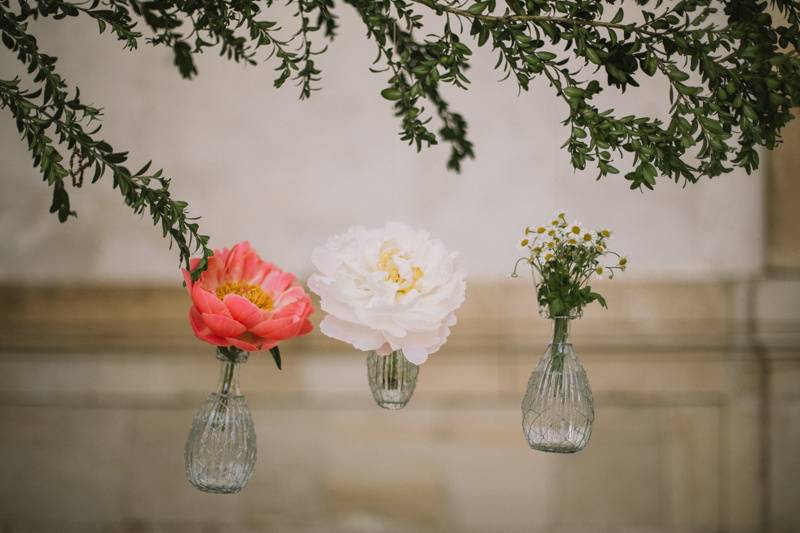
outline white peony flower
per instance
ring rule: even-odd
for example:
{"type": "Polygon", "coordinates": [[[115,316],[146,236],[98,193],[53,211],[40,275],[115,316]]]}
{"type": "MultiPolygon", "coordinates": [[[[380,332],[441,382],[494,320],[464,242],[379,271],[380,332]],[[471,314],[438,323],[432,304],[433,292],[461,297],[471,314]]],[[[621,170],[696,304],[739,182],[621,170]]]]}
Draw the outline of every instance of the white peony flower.
{"type": "Polygon", "coordinates": [[[360,226],[351,227],[343,234],[332,237],[326,244],[314,250],[311,260],[318,270],[308,281],[309,288],[321,298],[321,309],[327,313],[319,329],[328,336],[351,344],[359,350],[376,352],[381,356],[401,349],[407,359],[416,364],[422,363],[442,346],[456,322],[455,312],[465,300],[465,272],[455,264],[456,253],[448,252],[439,240],[431,239],[427,232],[415,230],[403,223],[391,222],[378,229],[367,229],[360,226]]]}

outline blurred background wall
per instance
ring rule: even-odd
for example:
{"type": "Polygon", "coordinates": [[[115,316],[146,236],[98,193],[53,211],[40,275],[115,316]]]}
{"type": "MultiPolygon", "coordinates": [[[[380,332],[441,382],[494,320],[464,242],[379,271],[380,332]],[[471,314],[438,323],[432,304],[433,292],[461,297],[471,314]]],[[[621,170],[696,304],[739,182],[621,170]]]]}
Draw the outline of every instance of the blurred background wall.
{"type": "MultiPolygon", "coordinates": [[[[100,48],[92,23],[34,24],[42,48],[57,55],[63,73],[106,112],[105,138],[115,147],[131,151],[132,167],[151,158],[172,177],[175,197],[186,200],[218,248],[248,238],[266,258],[307,278],[311,249],[352,224],[377,225],[394,218],[427,229],[458,251],[471,274],[468,299],[448,345],[422,368],[416,395],[406,410],[389,414],[372,405],[363,355],[314,333],[283,346],[285,369],[279,373],[265,357],[252,357],[242,380],[257,425],[260,461],[249,487],[239,496],[208,496],[194,491],[183,478],[182,449],[192,415],[217,380],[213,350],[192,338],[185,318],[188,305],[173,254],[147,220],[133,218],[106,179],[71,195],[80,218],[61,225],[47,213],[50,198],[7,114],[0,122],[0,302],[0,531],[7,532],[360,531],[729,532],[800,531],[797,446],[800,442],[800,219],[797,213],[800,124],[787,128],[785,147],[763,157],[762,169],[753,176],[735,173],[687,187],[664,182],[652,193],[631,192],[624,180],[573,172],[562,150],[564,109],[542,82],[519,98],[511,84],[498,84],[492,55],[478,50],[469,93],[451,91],[452,105],[468,119],[478,155],[459,176],[445,171],[446,146],[417,153],[399,141],[389,103],[378,96],[384,79],[366,70],[375,54],[354,14],[343,7],[340,36],[319,62],[324,74],[323,90],[301,103],[292,87],[273,90],[271,68],[245,68],[209,55],[199,61],[200,77],[181,81],[166,50],[122,51],[108,35],[100,48]],[[615,248],[630,255],[630,272],[603,285],[611,310],[591,310],[574,328],[576,346],[587,368],[598,406],[595,431],[588,449],[573,457],[552,456],[528,450],[521,433],[519,405],[527,380],[548,340],[548,324],[538,316],[530,283],[508,278],[522,228],[546,219],[558,209],[587,224],[615,229],[615,248]]],[[[631,113],[665,115],[666,86],[656,80],[623,94],[607,92],[605,104],[631,113]]],[[[13,56],[0,53],[0,70],[6,78],[19,72],[13,56]]]]}

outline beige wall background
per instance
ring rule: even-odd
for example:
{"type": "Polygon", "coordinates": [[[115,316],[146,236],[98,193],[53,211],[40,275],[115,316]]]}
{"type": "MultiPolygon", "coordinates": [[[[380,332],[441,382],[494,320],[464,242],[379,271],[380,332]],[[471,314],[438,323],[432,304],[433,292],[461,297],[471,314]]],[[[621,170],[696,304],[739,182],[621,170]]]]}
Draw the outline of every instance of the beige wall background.
{"type": "MultiPolygon", "coordinates": [[[[120,51],[110,37],[97,49],[93,25],[73,22],[34,25],[42,47],[59,55],[62,71],[106,111],[105,139],[131,152],[134,166],[151,157],[171,175],[176,196],[188,201],[216,247],[249,238],[265,257],[306,276],[311,248],[353,223],[375,225],[394,218],[428,229],[459,252],[472,275],[466,305],[448,344],[422,368],[415,398],[403,412],[387,413],[371,404],[363,355],[314,333],[283,346],[285,368],[279,374],[264,357],[252,357],[242,382],[256,423],[260,458],[250,486],[237,497],[198,494],[184,480],[182,452],[191,417],[216,382],[216,365],[211,349],[190,336],[175,257],[148,221],[132,218],[106,180],[72,194],[79,218],[61,226],[47,211],[50,193],[35,172],[10,120],[0,120],[0,428],[0,531],[12,533],[289,532],[794,533],[800,530],[797,481],[800,472],[800,218],[797,214],[800,122],[786,129],[786,144],[752,176],[734,174],[688,187],[662,182],[655,193],[630,192],[621,177],[595,182],[592,173],[573,173],[562,151],[561,106],[542,83],[520,98],[509,84],[498,84],[491,54],[478,52],[469,93],[451,92],[453,105],[469,119],[478,157],[458,175],[445,172],[446,147],[416,153],[399,142],[389,105],[378,96],[383,80],[367,70],[374,53],[355,17],[343,5],[341,34],[321,62],[325,88],[308,102],[297,102],[293,89],[272,90],[270,68],[246,69],[209,55],[201,58],[198,80],[180,80],[165,50],[120,51]],[[631,256],[631,270],[622,278],[599,285],[611,309],[591,309],[573,329],[575,345],[587,369],[596,399],[597,421],[589,448],[572,458],[532,452],[521,435],[519,405],[528,377],[548,341],[549,324],[538,316],[528,283],[508,280],[520,228],[549,216],[562,208],[583,222],[614,228],[617,247],[631,256]]],[[[635,113],[663,114],[664,86],[655,79],[638,90],[606,95],[609,106],[635,113]]],[[[0,73],[17,72],[13,57],[0,52],[0,73]]]]}

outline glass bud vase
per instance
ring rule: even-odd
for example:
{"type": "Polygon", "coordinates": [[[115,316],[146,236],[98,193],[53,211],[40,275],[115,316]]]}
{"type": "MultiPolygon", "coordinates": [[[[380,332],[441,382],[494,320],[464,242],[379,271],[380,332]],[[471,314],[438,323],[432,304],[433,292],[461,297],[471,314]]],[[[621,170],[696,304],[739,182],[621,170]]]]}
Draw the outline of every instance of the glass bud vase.
{"type": "Polygon", "coordinates": [[[382,356],[373,351],[368,354],[367,361],[368,380],[374,399],[380,407],[391,410],[401,409],[408,403],[415,389],[419,370],[418,366],[408,361],[403,354],[402,350],[396,350],[387,355],[382,356]]]}
{"type": "Polygon", "coordinates": [[[531,448],[545,452],[574,453],[583,449],[587,444],[591,435],[594,411],[592,394],[586,374],[569,339],[570,317],[554,317],[554,333],[552,342],[529,379],[527,389],[522,401],[522,425],[524,434],[531,448]]]}
{"type": "Polygon", "coordinates": [[[247,359],[248,353],[231,347],[217,349],[217,358],[221,361],[219,384],[196,414],[185,445],[185,468],[188,481],[198,490],[209,493],[230,494],[239,492],[246,486],[253,473],[256,460],[256,436],[251,414],[239,387],[239,368],[247,359]]]}

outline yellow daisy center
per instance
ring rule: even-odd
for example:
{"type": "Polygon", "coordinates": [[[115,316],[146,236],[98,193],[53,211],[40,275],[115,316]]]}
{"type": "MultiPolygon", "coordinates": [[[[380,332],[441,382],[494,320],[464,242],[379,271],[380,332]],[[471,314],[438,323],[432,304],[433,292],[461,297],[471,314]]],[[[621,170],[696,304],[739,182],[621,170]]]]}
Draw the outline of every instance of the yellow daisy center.
{"type": "Polygon", "coordinates": [[[571,227],[570,231],[575,234],[580,234],[581,229],[580,227],[576,225],[571,227]]]}
{"type": "Polygon", "coordinates": [[[223,300],[226,295],[231,294],[235,294],[245,298],[258,307],[265,310],[271,310],[274,304],[272,296],[268,293],[264,291],[261,287],[241,281],[229,281],[217,287],[215,293],[218,299],[223,300]]]}

